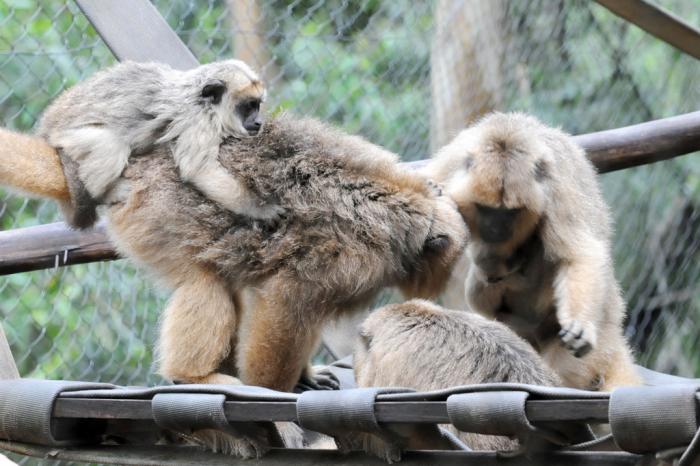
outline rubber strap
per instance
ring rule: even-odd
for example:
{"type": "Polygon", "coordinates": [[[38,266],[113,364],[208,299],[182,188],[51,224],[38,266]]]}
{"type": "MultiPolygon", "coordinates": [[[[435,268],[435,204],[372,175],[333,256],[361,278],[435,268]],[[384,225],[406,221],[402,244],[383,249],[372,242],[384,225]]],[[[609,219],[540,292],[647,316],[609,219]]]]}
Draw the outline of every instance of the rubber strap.
{"type": "Polygon", "coordinates": [[[621,387],[612,392],[609,404],[609,415],[610,425],[614,439],[618,446],[624,450],[635,453],[649,453],[686,445],[693,439],[697,429],[696,412],[696,393],[699,386],[691,384],[670,384],[670,385],[651,387],[621,387]]]}
{"type": "Polygon", "coordinates": [[[0,380],[0,437],[5,439],[37,444],[56,446],[97,442],[100,432],[99,428],[101,422],[71,421],[54,422],[52,416],[55,399],[63,392],[90,389],[101,389],[113,387],[108,384],[45,380],[26,379],[0,380]],[[90,432],[95,435],[86,438],[85,432],[90,432]],[[84,429],[88,423],[92,429],[84,429]]]}
{"type": "Polygon", "coordinates": [[[225,431],[229,428],[224,409],[225,395],[219,394],[156,394],[152,400],[152,412],[153,418],[157,425],[163,428],[179,432],[188,433],[202,429],[215,429],[225,431]]]}

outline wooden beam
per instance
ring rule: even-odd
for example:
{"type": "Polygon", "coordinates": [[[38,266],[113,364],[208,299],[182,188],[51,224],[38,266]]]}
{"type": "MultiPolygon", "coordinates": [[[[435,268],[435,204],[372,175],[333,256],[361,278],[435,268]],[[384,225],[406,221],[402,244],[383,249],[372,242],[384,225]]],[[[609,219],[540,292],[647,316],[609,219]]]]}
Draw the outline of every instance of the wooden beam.
{"type": "Polygon", "coordinates": [[[199,62],[171,28],[153,5],[145,0],[75,0],[79,7],[115,56],[119,61],[130,60],[140,62],[160,62],[168,64],[174,68],[184,70],[198,66],[199,62]]]}
{"type": "Polygon", "coordinates": [[[637,26],[648,33],[684,52],[700,60],[700,31],[672,13],[646,0],[595,0],[601,5],[620,17],[637,26]]]}
{"type": "Polygon", "coordinates": [[[700,150],[700,111],[615,129],[580,135],[574,137],[575,141],[586,150],[588,156],[600,173],[604,173],[647,164],[694,152],[700,150]]]}
{"type": "MultiPolygon", "coordinates": [[[[575,141],[586,150],[588,156],[601,173],[647,164],[694,152],[700,150],[700,111],[616,129],[575,136],[575,141]]],[[[0,232],[0,275],[103,260],[111,260],[118,257],[104,233],[103,227],[83,232],[68,229],[63,222],[0,232]]],[[[426,161],[407,163],[415,169],[425,165],[426,161]]]]}
{"type": "Polygon", "coordinates": [[[105,234],[104,226],[98,226],[94,229],[79,231],[68,228],[63,222],[55,223],[0,232],[0,274],[9,274],[76,264],[115,259],[118,257],[113,246],[105,234]]]}
{"type": "MultiPolygon", "coordinates": [[[[0,449],[48,460],[74,461],[84,463],[94,463],[145,466],[191,466],[205,464],[216,466],[285,466],[289,465],[308,466],[328,465],[343,466],[375,465],[386,466],[386,461],[358,451],[343,454],[335,450],[312,450],[274,449],[262,458],[241,460],[231,456],[204,451],[197,447],[157,446],[148,447],[128,445],[118,446],[92,446],[63,448],[59,447],[47,447],[0,440],[0,449]]],[[[545,464],[553,466],[587,466],[638,465],[643,457],[623,452],[551,452],[547,454],[534,454],[509,456],[493,452],[435,451],[412,451],[403,453],[401,464],[409,466],[434,464],[444,466],[489,466],[493,465],[528,466],[545,464]]]]}

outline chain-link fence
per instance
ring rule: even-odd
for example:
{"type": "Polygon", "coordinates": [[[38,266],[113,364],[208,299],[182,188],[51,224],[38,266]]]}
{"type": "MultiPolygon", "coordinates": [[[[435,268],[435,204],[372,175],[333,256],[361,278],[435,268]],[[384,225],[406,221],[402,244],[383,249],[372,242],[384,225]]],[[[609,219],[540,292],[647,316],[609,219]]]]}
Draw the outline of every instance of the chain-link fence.
{"type": "MultiPolygon", "coordinates": [[[[435,2],[319,0],[157,0],[156,6],[202,63],[236,55],[260,69],[269,86],[269,110],[285,109],[326,119],[401,154],[407,161],[425,157],[466,123],[489,109],[524,110],[575,133],[611,128],[695,110],[700,104],[700,63],[623,21],[593,2],[582,0],[440,0],[435,2]]],[[[0,277],[0,314],[22,376],[91,380],[128,384],[159,383],[152,366],[152,344],[164,296],[125,260],[0,277]]],[[[628,334],[643,365],[688,376],[700,374],[700,287],[694,286],[700,277],[700,167],[694,154],[679,159],[602,176],[606,197],[614,210],[617,229],[615,252],[617,272],[629,304],[628,334]]],[[[2,125],[29,132],[43,109],[59,92],[115,60],[74,4],[33,0],[6,0],[0,4],[0,115],[2,125]]],[[[9,229],[60,220],[54,205],[5,192],[0,195],[0,228],[9,229]]],[[[695,0],[669,0],[658,2],[690,22],[700,26],[700,11],[695,0]]]]}

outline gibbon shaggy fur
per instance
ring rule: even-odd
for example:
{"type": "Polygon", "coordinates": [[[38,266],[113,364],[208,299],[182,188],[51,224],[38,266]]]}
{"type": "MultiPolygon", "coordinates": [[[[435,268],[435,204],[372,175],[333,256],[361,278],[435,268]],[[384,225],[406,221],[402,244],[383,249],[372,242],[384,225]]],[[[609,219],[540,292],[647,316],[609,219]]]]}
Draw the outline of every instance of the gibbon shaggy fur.
{"type": "MultiPolygon", "coordinates": [[[[245,383],[289,392],[300,378],[314,381],[308,362],[324,322],[368,305],[382,288],[396,286],[408,296],[429,297],[439,294],[466,242],[466,227],[452,200],[439,194],[422,175],[398,165],[397,156],[363,140],[312,119],[283,116],[271,119],[256,138],[228,138],[222,146],[218,157],[223,167],[245,183],[247,189],[265,199],[272,199],[287,212],[278,223],[261,222],[225,209],[182,180],[168,145],[158,145],[152,152],[134,155],[105,200],[108,232],[121,254],[145,266],[174,291],[162,317],[158,349],[160,373],[170,380],[195,383],[245,383]]],[[[243,457],[257,456],[266,450],[264,435],[236,439],[209,432],[203,438],[208,445],[243,457]]],[[[65,168],[67,184],[81,190],[76,163],[70,160],[65,168]]],[[[24,151],[23,147],[13,147],[12,158],[33,159],[36,151],[24,151]]],[[[36,193],[66,200],[66,188],[36,193]]],[[[14,187],[31,191],[36,180],[25,179],[14,187]]],[[[22,136],[0,133],[0,142],[7,143],[22,136]]],[[[51,149],[43,147],[42,154],[50,157],[51,149]]]]}
{"type": "MultiPolygon", "coordinates": [[[[382,287],[397,286],[409,296],[431,297],[439,293],[466,240],[466,227],[450,198],[441,195],[421,176],[398,165],[396,156],[358,137],[349,135],[315,120],[285,116],[272,119],[256,138],[229,138],[222,146],[218,157],[225,168],[245,182],[248,189],[266,199],[274,199],[289,212],[278,224],[262,223],[222,208],[182,180],[166,145],[133,159],[117,182],[105,211],[111,237],[122,254],[143,264],[175,291],[163,317],[160,345],[161,371],[169,379],[192,382],[232,382],[232,378],[216,371],[232,360],[242,382],[290,391],[304,370],[322,324],[333,316],[367,305],[382,287]]],[[[18,159],[35,157],[18,147],[13,156],[18,159]]],[[[66,199],[65,191],[51,194],[55,199],[66,199]]],[[[66,170],[69,185],[76,170],[66,170]]],[[[32,187],[32,180],[26,180],[19,188],[32,187]]]]}
{"type": "MultiPolygon", "coordinates": [[[[404,387],[424,391],[436,390],[470,384],[507,382],[555,386],[560,384],[559,379],[529,344],[520,338],[504,325],[470,312],[448,310],[424,300],[413,300],[400,304],[391,304],[375,311],[361,324],[360,337],[354,355],[354,370],[359,387],[404,387]]],[[[448,426],[467,446],[475,450],[515,450],[519,442],[505,437],[460,432],[448,426]]],[[[408,438],[407,449],[420,448],[431,449],[428,435],[415,426],[399,426],[401,437],[408,438]]],[[[378,456],[389,459],[389,450],[384,442],[375,436],[367,435],[363,437],[364,449],[378,456]]]]}
{"type": "Polygon", "coordinates": [[[468,251],[471,262],[466,283],[467,301],[474,310],[505,323],[530,342],[557,373],[565,385],[578,388],[610,390],[618,386],[639,383],[631,353],[622,331],[625,306],[614,272],[611,254],[611,219],[599,188],[594,167],[568,134],[544,125],[533,117],[517,113],[505,114],[495,113],[460,133],[452,142],[439,151],[426,169],[428,175],[444,185],[446,192],[456,203],[469,228],[470,236],[468,251]]]}
{"type": "Polygon", "coordinates": [[[276,220],[283,211],[279,206],[265,203],[246,189],[243,182],[222,167],[218,160],[219,146],[226,137],[244,138],[257,134],[263,123],[258,111],[266,93],[258,75],[247,65],[239,60],[228,60],[204,65],[186,71],[176,70],[164,64],[125,62],[112,66],[77,84],[63,93],[47,108],[39,122],[37,134],[58,150],[62,158],[76,163],[77,179],[86,189],[74,204],[75,210],[67,212],[67,219],[76,227],[89,227],[97,218],[95,208],[98,203],[103,202],[133,155],[141,155],[151,152],[156,145],[168,144],[183,181],[192,183],[208,197],[234,212],[256,218],[276,220]]]}

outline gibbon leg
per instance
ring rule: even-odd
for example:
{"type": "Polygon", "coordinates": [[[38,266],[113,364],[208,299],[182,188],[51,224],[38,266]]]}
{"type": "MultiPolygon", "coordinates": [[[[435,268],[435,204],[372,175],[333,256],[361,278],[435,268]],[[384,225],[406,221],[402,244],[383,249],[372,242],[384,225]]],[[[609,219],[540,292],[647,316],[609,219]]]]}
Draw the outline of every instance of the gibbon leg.
{"type": "Polygon", "coordinates": [[[170,380],[193,383],[241,384],[236,378],[216,372],[223,359],[232,351],[231,344],[232,336],[236,329],[236,311],[232,297],[225,285],[219,278],[208,272],[198,270],[190,273],[191,279],[183,283],[175,290],[165,311],[162,319],[159,344],[160,373],[170,380]]]}
{"type": "Polygon", "coordinates": [[[78,163],[78,169],[79,177],[92,197],[99,200],[108,189],[120,176],[126,167],[132,149],[112,130],[100,127],[89,126],[71,130],[67,130],[52,139],[53,145],[62,147],[65,154],[78,163]],[[108,153],[108,157],[103,156],[108,153]]]}
{"type": "Polygon", "coordinates": [[[268,295],[258,298],[255,309],[250,312],[255,315],[247,325],[240,348],[239,369],[241,378],[245,384],[261,386],[280,391],[291,391],[307,367],[310,356],[317,343],[323,319],[312,320],[307,318],[302,322],[284,301],[273,296],[268,295]]]}

